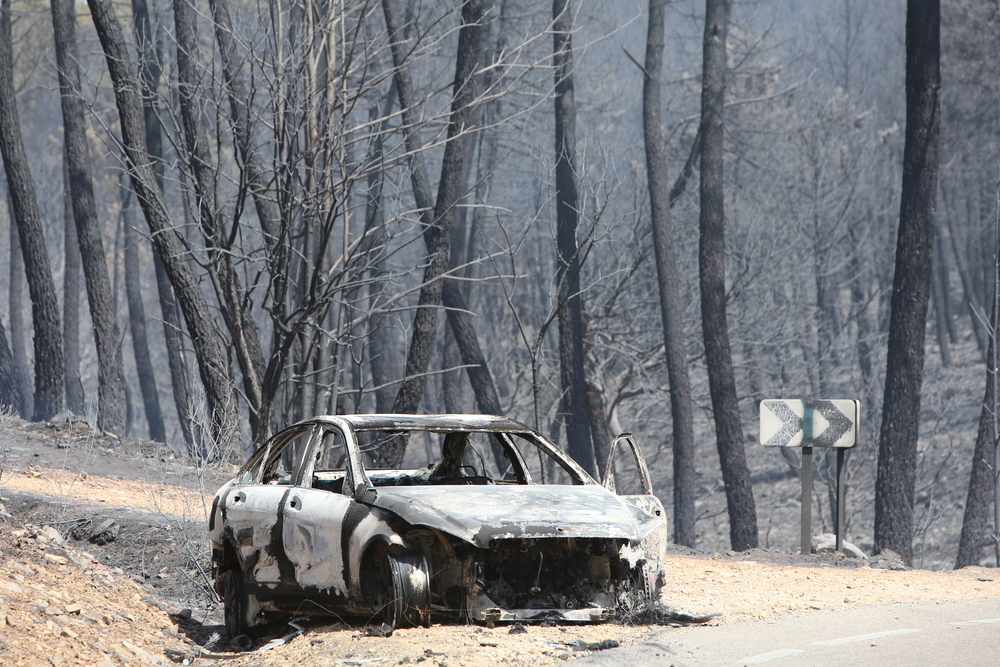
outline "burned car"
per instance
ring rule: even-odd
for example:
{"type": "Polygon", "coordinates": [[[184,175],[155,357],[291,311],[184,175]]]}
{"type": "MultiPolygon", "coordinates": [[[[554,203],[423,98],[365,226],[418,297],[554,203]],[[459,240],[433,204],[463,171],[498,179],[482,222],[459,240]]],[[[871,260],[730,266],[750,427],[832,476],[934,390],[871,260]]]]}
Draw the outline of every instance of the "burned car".
{"type": "Polygon", "coordinates": [[[559,448],[523,424],[501,417],[474,415],[350,415],[317,417],[288,427],[259,448],[233,478],[215,494],[209,524],[216,590],[224,602],[227,629],[232,637],[257,631],[276,615],[326,613],[382,620],[394,627],[430,624],[432,617],[486,622],[554,620],[560,622],[597,622],[658,599],[667,530],[664,508],[653,493],[647,468],[635,441],[626,433],[613,442],[605,484],[599,484],[559,448]],[[633,455],[637,495],[615,493],[614,453],[621,446],[633,455]],[[405,450],[402,466],[385,466],[405,450]]]}

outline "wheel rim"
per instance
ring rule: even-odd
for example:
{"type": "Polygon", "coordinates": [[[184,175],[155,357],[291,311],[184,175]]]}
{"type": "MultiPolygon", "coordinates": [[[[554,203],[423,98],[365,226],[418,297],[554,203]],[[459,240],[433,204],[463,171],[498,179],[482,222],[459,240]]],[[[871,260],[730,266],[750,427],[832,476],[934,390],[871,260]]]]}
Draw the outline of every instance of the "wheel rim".
{"type": "Polygon", "coordinates": [[[430,626],[430,594],[428,570],[425,557],[420,553],[393,554],[386,552],[382,559],[380,570],[382,589],[379,602],[385,622],[394,628],[422,625],[426,627],[430,626]]]}

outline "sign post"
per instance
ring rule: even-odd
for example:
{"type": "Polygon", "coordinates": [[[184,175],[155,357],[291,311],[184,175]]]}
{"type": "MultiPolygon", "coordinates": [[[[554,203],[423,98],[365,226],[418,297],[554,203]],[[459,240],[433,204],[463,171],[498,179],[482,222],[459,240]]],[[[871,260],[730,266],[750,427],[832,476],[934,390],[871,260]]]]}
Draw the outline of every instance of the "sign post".
{"type": "Polygon", "coordinates": [[[844,455],[845,450],[856,446],[860,415],[860,400],[779,399],[775,400],[763,400],[760,405],[760,441],[765,446],[801,447],[802,480],[801,553],[805,554],[811,552],[811,503],[813,466],[812,461],[813,447],[835,448],[837,452],[836,489],[837,498],[835,526],[837,551],[842,550],[846,491],[843,483],[844,455]]]}

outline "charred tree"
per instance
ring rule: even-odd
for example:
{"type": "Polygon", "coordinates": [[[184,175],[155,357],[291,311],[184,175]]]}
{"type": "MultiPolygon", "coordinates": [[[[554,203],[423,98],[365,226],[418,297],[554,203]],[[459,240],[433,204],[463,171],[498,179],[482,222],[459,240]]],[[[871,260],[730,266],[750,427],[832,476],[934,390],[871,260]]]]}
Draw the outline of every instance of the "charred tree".
{"type": "MultiPolygon", "coordinates": [[[[170,374],[173,397],[183,437],[189,452],[193,453],[196,449],[196,430],[193,424],[193,406],[181,325],[181,315],[171,282],[160,255],[154,251],[153,260],[170,374]]],[[[145,143],[157,184],[162,193],[163,164],[162,134],[156,106],[156,91],[161,72],[160,62],[153,38],[147,0],[132,0],[134,24],[133,28],[139,56],[142,91],[145,143]]]]}
{"type": "Polygon", "coordinates": [[[938,264],[942,254],[938,252],[939,244],[935,243],[935,255],[932,270],[932,279],[931,295],[934,312],[935,330],[935,337],[937,341],[943,367],[950,367],[952,363],[949,334],[947,298],[939,275],[946,269],[938,264]]]}
{"type": "MultiPolygon", "coordinates": [[[[20,393],[19,414],[23,419],[30,419],[33,409],[33,396],[29,382],[28,355],[25,343],[25,327],[22,302],[25,278],[24,265],[16,223],[9,225],[10,268],[9,277],[9,293],[8,297],[10,333],[10,347],[20,393]]],[[[14,212],[8,189],[7,194],[8,211],[14,212]]]]}
{"type": "Polygon", "coordinates": [[[73,0],[52,0],[51,9],[64,131],[64,156],[68,171],[73,210],[98,358],[98,429],[124,435],[126,424],[126,394],[123,361],[119,344],[120,338],[99,224],[93,186],[76,46],[75,8],[73,0]]]}
{"type": "MultiPolygon", "coordinates": [[[[1000,323],[1000,236],[998,236],[994,264],[994,290],[990,326],[991,333],[986,358],[987,371],[985,389],[965,506],[955,569],[980,564],[984,547],[992,541],[996,545],[1000,530],[994,525],[994,533],[990,534],[991,505],[998,512],[995,495],[1000,487],[996,478],[998,470],[997,464],[998,448],[996,434],[996,427],[998,415],[997,387],[998,359],[997,334],[1000,323]]],[[[998,209],[996,230],[1000,231],[1000,209],[998,209]]],[[[998,202],[1000,202],[1000,190],[998,190],[998,202]]]]}
{"type": "MultiPolygon", "coordinates": [[[[230,104],[231,122],[237,148],[244,166],[244,177],[255,207],[267,247],[273,252],[279,235],[279,211],[273,200],[268,195],[268,179],[262,159],[252,138],[249,105],[250,98],[239,63],[238,49],[227,0],[208,0],[214,26],[214,32],[222,66],[223,81],[230,104]]],[[[285,268],[284,258],[271,256],[272,272],[282,276],[285,268]]]]}
{"type": "Polygon", "coordinates": [[[89,0],[90,9],[115,91],[127,168],[135,192],[146,219],[156,248],[177,298],[192,342],[208,403],[213,437],[219,450],[226,454],[238,451],[239,435],[237,406],[221,337],[211,318],[208,306],[195,277],[184,262],[184,246],[169,218],[145,143],[145,133],[139,79],[129,59],[121,26],[109,0],[89,0]]]}
{"type": "MultiPolygon", "coordinates": [[[[417,134],[418,122],[417,111],[413,104],[412,83],[405,62],[405,39],[399,26],[391,0],[381,0],[390,40],[390,47],[395,69],[394,83],[400,104],[411,177],[411,185],[424,228],[423,238],[431,261],[425,271],[417,318],[427,312],[419,330],[415,322],[406,364],[405,378],[394,402],[394,411],[404,407],[415,412],[423,391],[424,376],[413,374],[426,372],[435,331],[434,306],[443,303],[463,361],[466,365],[479,410],[487,414],[501,414],[498,395],[461,291],[453,280],[439,280],[450,259],[450,234],[459,195],[458,182],[462,172],[465,153],[464,143],[468,138],[467,124],[474,97],[471,78],[477,67],[477,54],[483,53],[479,41],[485,38],[485,19],[490,9],[490,3],[478,0],[466,2],[463,6],[452,106],[448,135],[436,203],[431,196],[431,188],[421,154],[423,147],[417,134]]],[[[406,443],[399,443],[392,456],[402,457],[406,443]]],[[[494,442],[494,456],[501,464],[503,454],[494,442]]]]}
{"type": "Polygon", "coordinates": [[[63,208],[64,220],[63,321],[63,336],[65,375],[64,379],[66,406],[74,415],[84,415],[84,393],[80,371],[79,310],[81,263],[81,257],[74,216],[68,170],[64,162],[63,174],[64,188],[63,208]]]}
{"type": "MultiPolygon", "coordinates": [[[[371,279],[367,288],[369,309],[377,308],[384,289],[383,277],[387,270],[385,255],[386,238],[382,208],[382,194],[385,181],[385,170],[372,170],[367,179],[366,231],[372,243],[367,251],[378,253],[369,273],[371,279]]],[[[388,324],[385,315],[366,318],[366,355],[368,359],[375,395],[376,413],[386,413],[391,411],[394,396],[389,384],[391,380],[391,357],[393,349],[389,339],[388,324]]],[[[382,121],[378,133],[374,136],[371,151],[373,164],[382,164],[384,153],[383,139],[395,92],[393,87],[382,110],[377,103],[369,110],[369,118],[373,124],[381,115],[382,121]]]]}
{"type": "Polygon", "coordinates": [[[885,387],[880,435],[875,495],[874,547],[876,552],[886,549],[896,551],[908,562],[912,560],[913,510],[926,320],[930,288],[935,221],[940,111],[940,0],[908,0],[906,26],[906,94],[907,112],[904,146],[902,190],[891,307],[885,387]]]}
{"type": "Polygon", "coordinates": [[[728,333],[725,280],[725,228],[723,162],[724,125],[723,120],[727,62],[726,48],[730,0],[706,0],[702,74],[699,245],[699,276],[703,337],[717,443],[727,500],[732,548],[738,552],[758,546],[757,518],[749,471],[746,463],[740,414],[728,333]]]}
{"type": "Polygon", "coordinates": [[[660,120],[662,63],[665,0],[650,0],[643,91],[643,121],[651,220],[657,271],[663,331],[670,391],[673,428],[673,496],[674,542],[691,547],[695,546],[695,507],[696,491],[693,416],[689,371],[684,339],[680,287],[675,257],[674,234],[670,217],[670,195],[665,153],[660,120]]]}
{"type": "Polygon", "coordinates": [[[34,348],[35,376],[33,420],[38,421],[48,420],[61,410],[63,403],[64,366],[59,307],[45,242],[42,224],[32,176],[24,149],[14,90],[10,0],[3,0],[0,6],[0,148],[7,179],[13,215],[17,225],[25,271],[31,300],[34,329],[34,348]]]}
{"type": "Polygon", "coordinates": [[[0,323],[0,407],[6,407],[19,414],[21,413],[21,392],[20,379],[8,344],[6,331],[1,320],[0,323]]]}
{"type": "MultiPolygon", "coordinates": [[[[995,424],[997,365],[996,336],[991,336],[988,349],[986,385],[978,428],[958,550],[954,569],[980,564],[984,548],[990,541],[990,523],[994,489],[994,466],[996,446],[995,424]]],[[[994,298],[992,317],[993,331],[997,331],[997,304],[994,298]]]]}
{"type": "Polygon", "coordinates": [[[556,230],[560,375],[563,394],[563,419],[565,423],[568,453],[592,475],[598,475],[587,413],[585,364],[583,341],[584,334],[583,307],[580,285],[581,264],[576,237],[579,217],[579,198],[577,184],[578,163],[575,140],[576,114],[574,90],[572,36],[573,19],[568,0],[553,0],[553,57],[555,72],[554,105],[555,115],[555,191],[557,219],[556,230]]]}
{"type": "MultiPolygon", "coordinates": [[[[423,277],[424,285],[421,290],[407,360],[404,380],[395,400],[394,411],[409,413],[415,412],[421,400],[424,386],[423,373],[427,371],[431,349],[436,333],[436,308],[441,304],[442,282],[441,277],[448,267],[450,236],[454,218],[465,154],[466,124],[472,99],[471,77],[479,50],[476,41],[484,11],[484,1],[470,0],[463,5],[453,91],[452,110],[436,200],[431,212],[432,218],[424,221],[423,237],[427,248],[429,261],[423,277]]],[[[414,189],[430,194],[429,182],[414,189]]],[[[397,93],[405,88],[397,83],[397,93]]],[[[389,6],[391,0],[385,0],[382,5],[389,6]]],[[[417,205],[425,211],[423,204],[418,200],[417,205]]],[[[396,41],[394,53],[400,49],[396,41]]],[[[416,129],[415,125],[409,128],[411,133],[416,129]]],[[[406,107],[401,96],[401,107],[406,107]]]]}
{"type": "Polygon", "coordinates": [[[133,344],[133,351],[150,439],[159,442],[166,442],[165,426],[158,394],[154,371],[149,351],[144,301],[142,293],[139,254],[140,235],[135,227],[130,202],[131,194],[123,188],[123,199],[122,206],[124,230],[124,265],[126,294],[129,312],[129,322],[133,344]]]}
{"type": "Polygon", "coordinates": [[[607,470],[609,452],[613,440],[616,434],[612,433],[608,417],[607,405],[604,396],[604,389],[591,379],[587,380],[587,406],[592,445],[594,450],[596,467],[599,475],[598,479],[603,480],[607,470]]]}
{"type": "Polygon", "coordinates": [[[265,439],[270,430],[257,421],[262,401],[262,380],[265,364],[256,326],[252,318],[245,295],[233,263],[229,245],[232,235],[228,234],[219,220],[215,191],[215,170],[211,162],[207,132],[198,111],[201,96],[197,64],[199,56],[195,9],[189,0],[174,0],[175,37],[177,45],[177,73],[182,123],[185,139],[187,166],[193,176],[195,197],[202,233],[209,250],[209,270],[212,274],[222,309],[223,318],[229,331],[244,382],[244,392],[249,407],[251,428],[255,439],[262,425],[265,439]]]}

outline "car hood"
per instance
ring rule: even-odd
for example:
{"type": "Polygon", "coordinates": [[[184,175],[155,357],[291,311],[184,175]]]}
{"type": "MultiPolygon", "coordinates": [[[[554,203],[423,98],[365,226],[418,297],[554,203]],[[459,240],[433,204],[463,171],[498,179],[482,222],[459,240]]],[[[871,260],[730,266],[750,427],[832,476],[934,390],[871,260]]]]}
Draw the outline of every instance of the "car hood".
{"type": "Polygon", "coordinates": [[[368,501],[375,506],[393,512],[412,525],[422,525],[438,529],[482,548],[488,548],[490,540],[520,538],[621,538],[634,543],[645,535],[659,519],[638,508],[622,502],[619,497],[596,485],[577,486],[491,485],[485,486],[386,487],[376,489],[375,498],[368,501]]]}

